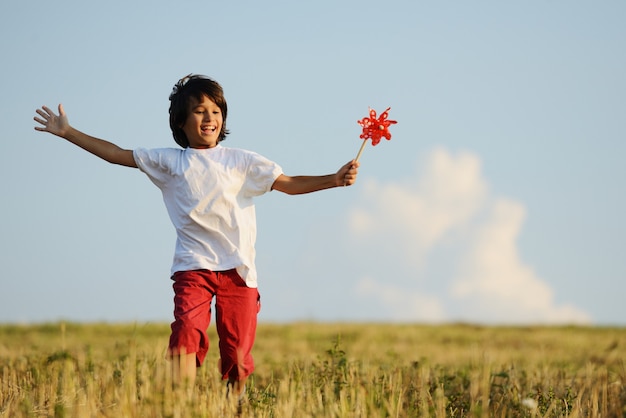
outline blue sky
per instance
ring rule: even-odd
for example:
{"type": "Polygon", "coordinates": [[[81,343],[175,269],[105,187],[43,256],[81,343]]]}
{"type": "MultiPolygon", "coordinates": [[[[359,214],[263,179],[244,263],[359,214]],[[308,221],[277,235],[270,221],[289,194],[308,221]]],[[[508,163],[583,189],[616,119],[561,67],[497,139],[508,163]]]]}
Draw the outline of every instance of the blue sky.
{"type": "Polygon", "coordinates": [[[254,150],[279,163],[289,175],[330,173],[355,156],[360,145],[358,121],[370,106],[380,111],[391,105],[393,140],[365,149],[357,185],[293,198],[273,192],[257,199],[258,224],[257,261],[263,305],[260,321],[381,321],[426,322],[626,324],[625,190],[626,120],[626,3],[620,1],[440,2],[405,1],[223,2],[157,0],[148,2],[3,2],[0,6],[1,108],[4,150],[0,155],[0,182],[3,192],[0,243],[3,270],[0,297],[0,322],[79,321],[170,321],[172,308],[169,272],[175,237],[157,190],[141,172],[104,163],[58,138],[32,130],[35,108],[63,103],[73,126],[126,147],[174,147],[167,121],[168,95],[177,79],[191,72],[209,75],[223,84],[229,105],[229,138],[223,145],[254,150]]]}

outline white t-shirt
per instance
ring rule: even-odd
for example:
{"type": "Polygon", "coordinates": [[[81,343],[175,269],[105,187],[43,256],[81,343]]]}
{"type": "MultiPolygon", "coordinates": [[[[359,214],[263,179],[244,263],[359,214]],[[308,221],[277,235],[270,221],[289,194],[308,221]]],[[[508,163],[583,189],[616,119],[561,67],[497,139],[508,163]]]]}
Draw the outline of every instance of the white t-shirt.
{"type": "Polygon", "coordinates": [[[177,238],[172,272],[205,269],[220,271],[235,268],[249,287],[257,287],[257,277],[255,265],[256,219],[253,198],[270,191],[274,181],[283,173],[280,166],[256,153],[244,150],[218,146],[208,149],[142,149],[134,149],[134,158],[138,166],[162,192],[164,202],[171,220],[176,230],[177,238]]]}

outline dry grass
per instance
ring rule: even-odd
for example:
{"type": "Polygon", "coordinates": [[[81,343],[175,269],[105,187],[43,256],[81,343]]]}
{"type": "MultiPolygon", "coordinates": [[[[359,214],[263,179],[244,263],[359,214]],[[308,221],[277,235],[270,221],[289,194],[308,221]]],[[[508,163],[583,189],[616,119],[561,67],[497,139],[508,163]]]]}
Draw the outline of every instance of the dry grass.
{"type": "MultiPolygon", "coordinates": [[[[248,386],[248,399],[241,416],[261,417],[626,417],[626,368],[625,364],[626,330],[618,328],[556,327],[480,327],[460,324],[436,326],[377,324],[333,324],[296,323],[283,325],[261,324],[254,352],[257,368],[248,386]]],[[[217,372],[217,348],[212,346],[192,395],[172,388],[169,364],[164,358],[169,329],[166,324],[58,324],[26,326],[0,325],[0,417],[216,417],[236,415],[236,405],[225,397],[225,389],[217,372]]],[[[209,333],[212,342],[217,343],[212,327],[209,333]]]]}

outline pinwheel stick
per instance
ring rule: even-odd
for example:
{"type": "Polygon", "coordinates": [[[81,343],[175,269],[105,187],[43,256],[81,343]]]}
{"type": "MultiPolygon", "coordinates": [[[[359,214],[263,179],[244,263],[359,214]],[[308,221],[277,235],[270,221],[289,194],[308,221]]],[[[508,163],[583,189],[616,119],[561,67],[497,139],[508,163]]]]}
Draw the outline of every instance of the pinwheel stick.
{"type": "Polygon", "coordinates": [[[362,144],[355,159],[355,162],[359,162],[358,161],[363,151],[368,140],[369,139],[364,139],[366,140],[363,140],[362,144]]]}

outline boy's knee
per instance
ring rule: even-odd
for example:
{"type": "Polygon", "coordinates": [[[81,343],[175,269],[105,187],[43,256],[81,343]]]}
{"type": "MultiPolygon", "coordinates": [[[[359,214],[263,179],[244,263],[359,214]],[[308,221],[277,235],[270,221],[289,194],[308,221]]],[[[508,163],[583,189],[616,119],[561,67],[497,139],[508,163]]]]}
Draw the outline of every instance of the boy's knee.
{"type": "Polygon", "coordinates": [[[195,353],[197,367],[199,367],[203,362],[207,352],[209,343],[205,332],[203,332],[194,327],[182,325],[180,326],[172,327],[172,333],[170,337],[168,353],[170,357],[190,354],[195,353]]]}

